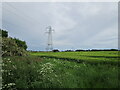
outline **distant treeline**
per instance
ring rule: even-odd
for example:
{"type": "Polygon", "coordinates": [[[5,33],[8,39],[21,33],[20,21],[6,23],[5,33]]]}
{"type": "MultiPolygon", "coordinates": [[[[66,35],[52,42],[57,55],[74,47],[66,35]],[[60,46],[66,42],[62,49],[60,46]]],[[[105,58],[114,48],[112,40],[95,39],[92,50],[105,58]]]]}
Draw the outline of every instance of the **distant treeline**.
{"type": "MultiPolygon", "coordinates": [[[[49,52],[74,52],[87,51],[120,51],[117,49],[91,49],[85,50],[81,49],[73,50],[69,50],[61,51],[57,49],[55,49],[49,52]]],[[[47,52],[45,51],[36,51],[28,50],[31,52],[47,52]]]]}
{"type": "Polygon", "coordinates": [[[90,49],[86,50],[74,50],[77,51],[118,51],[118,49],[94,49],[88,50],[90,49]]]}
{"type": "MultiPolygon", "coordinates": [[[[82,49],[79,49],[75,50],[65,50],[65,52],[74,52],[87,51],[118,51],[118,49],[90,49],[86,50],[82,49]]],[[[55,51],[57,50],[53,50],[53,52],[55,51]]]]}

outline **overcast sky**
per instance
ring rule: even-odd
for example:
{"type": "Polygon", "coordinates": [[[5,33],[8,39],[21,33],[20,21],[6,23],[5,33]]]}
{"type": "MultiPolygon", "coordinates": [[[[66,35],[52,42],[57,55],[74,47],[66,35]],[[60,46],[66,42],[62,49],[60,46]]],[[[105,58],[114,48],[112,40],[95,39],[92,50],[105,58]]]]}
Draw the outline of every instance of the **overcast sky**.
{"type": "Polygon", "coordinates": [[[35,3],[31,2],[16,2],[12,3],[8,2],[10,3],[3,3],[2,11],[2,28],[8,31],[10,36],[18,38],[22,40],[25,40],[28,46],[28,50],[45,50],[45,49],[47,45],[47,40],[46,27],[49,26],[53,26],[51,27],[55,30],[53,33],[53,45],[54,49],[66,50],[67,49],[84,49],[101,48],[99,49],[108,48],[118,48],[118,3],[112,2],[95,2],[70,2],[62,2],[64,3],[60,2],[55,3],[51,2],[41,2],[35,3]]]}

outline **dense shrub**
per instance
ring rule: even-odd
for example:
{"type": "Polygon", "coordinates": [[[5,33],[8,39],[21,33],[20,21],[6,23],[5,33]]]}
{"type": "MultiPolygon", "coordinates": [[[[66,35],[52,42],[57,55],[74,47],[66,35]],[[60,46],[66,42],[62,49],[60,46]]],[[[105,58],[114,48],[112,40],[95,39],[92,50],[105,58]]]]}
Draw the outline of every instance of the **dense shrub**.
{"type": "Polygon", "coordinates": [[[59,52],[59,50],[57,49],[51,51],[55,52],[59,52]]]}
{"type": "Polygon", "coordinates": [[[26,50],[27,48],[26,42],[24,41],[22,41],[16,38],[14,38],[15,41],[18,46],[19,47],[20,47],[26,50]]]}
{"type": "Polygon", "coordinates": [[[8,32],[4,30],[1,30],[0,28],[0,35],[1,37],[0,38],[2,42],[0,42],[0,44],[2,48],[2,56],[26,56],[27,54],[27,50],[26,52],[27,46],[25,41],[22,41],[18,39],[14,38],[14,39],[10,37],[8,37],[8,32]]]}
{"type": "Polygon", "coordinates": [[[26,50],[22,49],[24,48],[18,47],[18,46],[16,42],[14,42],[16,41],[11,38],[2,38],[2,56],[26,56],[27,54],[26,50]]]}

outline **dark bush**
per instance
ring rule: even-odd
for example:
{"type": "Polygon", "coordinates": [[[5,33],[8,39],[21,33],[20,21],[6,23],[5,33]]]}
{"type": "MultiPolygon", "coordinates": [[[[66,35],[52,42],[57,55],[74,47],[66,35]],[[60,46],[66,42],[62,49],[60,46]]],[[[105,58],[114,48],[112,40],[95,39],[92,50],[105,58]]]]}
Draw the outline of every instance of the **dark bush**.
{"type": "Polygon", "coordinates": [[[59,50],[57,49],[51,51],[55,52],[59,52],[59,50]]]}
{"type": "Polygon", "coordinates": [[[26,42],[24,41],[22,41],[16,38],[14,38],[15,41],[18,46],[19,47],[20,47],[26,50],[27,48],[26,42]]]}
{"type": "Polygon", "coordinates": [[[73,52],[73,50],[65,50],[65,52],[73,52]]]}
{"type": "Polygon", "coordinates": [[[0,36],[4,37],[8,37],[8,32],[4,30],[1,30],[0,28],[0,36]]]}
{"type": "Polygon", "coordinates": [[[86,50],[81,50],[79,49],[74,51],[78,52],[80,51],[84,51],[86,50]]]}

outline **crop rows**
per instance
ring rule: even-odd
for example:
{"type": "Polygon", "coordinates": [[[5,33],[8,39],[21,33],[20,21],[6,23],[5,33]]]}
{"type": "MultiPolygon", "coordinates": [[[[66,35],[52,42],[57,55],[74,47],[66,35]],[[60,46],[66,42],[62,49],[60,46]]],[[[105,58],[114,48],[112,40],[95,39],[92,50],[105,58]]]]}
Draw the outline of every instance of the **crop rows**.
{"type": "Polygon", "coordinates": [[[83,62],[93,64],[102,64],[100,63],[105,64],[119,65],[118,64],[119,60],[118,53],[117,51],[107,51],[103,52],[44,52],[36,53],[32,53],[32,55],[36,55],[41,57],[50,58],[60,59],[64,60],[71,61],[79,63],[83,62]]]}

